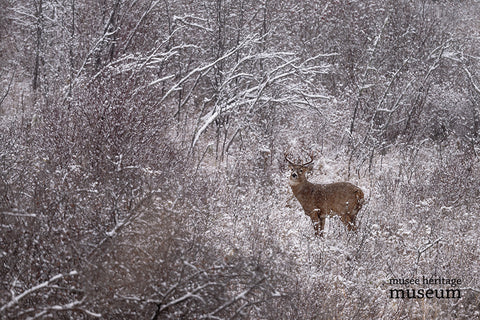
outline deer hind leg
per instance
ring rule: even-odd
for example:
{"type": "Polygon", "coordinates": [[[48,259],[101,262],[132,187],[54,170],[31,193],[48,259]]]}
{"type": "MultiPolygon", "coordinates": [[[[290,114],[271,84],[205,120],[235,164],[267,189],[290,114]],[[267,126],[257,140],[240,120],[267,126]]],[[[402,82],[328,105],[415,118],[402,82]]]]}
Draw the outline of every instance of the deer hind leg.
{"type": "Polygon", "coordinates": [[[348,230],[351,231],[356,231],[357,229],[357,227],[355,223],[357,214],[361,209],[363,205],[364,202],[363,193],[362,194],[360,190],[360,193],[357,193],[357,202],[355,207],[352,212],[348,214],[349,218],[348,217],[349,223],[347,226],[348,230]]]}
{"type": "Polygon", "coordinates": [[[356,221],[356,213],[353,213],[348,216],[347,230],[350,231],[355,231],[357,230],[356,221]]]}
{"type": "Polygon", "coordinates": [[[342,214],[341,219],[342,223],[346,226],[348,231],[356,231],[356,227],[355,223],[356,217],[356,213],[347,213],[343,215],[342,214]]]}

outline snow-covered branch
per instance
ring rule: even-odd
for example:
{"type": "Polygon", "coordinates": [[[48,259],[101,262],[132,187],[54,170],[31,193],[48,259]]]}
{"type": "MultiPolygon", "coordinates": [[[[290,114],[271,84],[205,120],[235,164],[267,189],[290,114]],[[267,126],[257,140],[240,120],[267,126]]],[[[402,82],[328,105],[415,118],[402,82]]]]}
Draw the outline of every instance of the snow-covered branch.
{"type": "Polygon", "coordinates": [[[306,91],[295,86],[288,86],[288,80],[298,76],[313,75],[320,73],[328,66],[325,63],[319,64],[315,61],[319,58],[331,56],[335,56],[337,54],[319,54],[302,61],[292,53],[286,52],[273,52],[269,53],[263,53],[242,57],[232,68],[227,70],[224,74],[224,80],[218,88],[217,99],[211,110],[204,115],[200,117],[192,141],[191,148],[193,149],[197,143],[200,137],[215,120],[221,115],[233,110],[237,110],[244,105],[248,106],[246,113],[250,113],[257,105],[259,101],[268,102],[281,102],[282,98],[266,96],[266,92],[268,88],[273,87],[278,83],[285,82],[282,95],[285,102],[290,103],[311,105],[307,99],[329,99],[324,95],[318,95],[317,93],[306,91]],[[252,73],[242,72],[243,64],[259,59],[268,61],[272,66],[270,70],[266,70],[263,74],[256,76],[252,73]],[[239,91],[236,85],[237,81],[241,81],[244,88],[239,91]]]}
{"type": "Polygon", "coordinates": [[[53,313],[72,311],[81,312],[91,317],[97,318],[101,318],[102,314],[91,311],[80,306],[84,303],[85,299],[74,301],[66,304],[60,305],[54,305],[46,307],[28,309],[23,312],[25,314],[36,312],[34,316],[26,318],[30,320],[37,319],[47,317],[54,317],[53,313]]]}
{"type": "Polygon", "coordinates": [[[230,299],[213,311],[211,312],[207,315],[201,317],[202,319],[217,318],[215,315],[224,310],[238,301],[248,299],[247,296],[251,291],[258,287],[266,278],[260,278],[260,279],[241,292],[230,299]]]}
{"type": "Polygon", "coordinates": [[[463,69],[467,75],[470,82],[472,86],[477,94],[480,94],[480,87],[476,84],[470,71],[470,70],[467,69],[469,68],[463,67],[463,69]]]}
{"type": "Polygon", "coordinates": [[[1,211],[0,214],[9,216],[22,217],[37,217],[37,215],[35,214],[24,213],[15,211],[1,211]]]}
{"type": "Polygon", "coordinates": [[[1,312],[19,303],[20,299],[21,300],[30,294],[41,289],[45,288],[49,286],[53,283],[59,280],[69,276],[73,276],[78,275],[78,271],[71,271],[71,272],[64,274],[59,274],[53,277],[48,280],[37,285],[26,290],[20,294],[16,295],[13,296],[9,302],[0,307],[0,312],[1,312]]]}

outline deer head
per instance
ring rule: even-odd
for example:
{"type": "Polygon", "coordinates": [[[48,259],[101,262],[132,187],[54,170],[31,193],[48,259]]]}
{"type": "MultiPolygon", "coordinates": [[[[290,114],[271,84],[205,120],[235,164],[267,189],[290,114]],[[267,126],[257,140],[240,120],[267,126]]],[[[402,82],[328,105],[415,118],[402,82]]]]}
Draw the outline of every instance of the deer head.
{"type": "Polygon", "coordinates": [[[289,182],[291,186],[297,185],[305,181],[306,181],[306,173],[312,171],[313,167],[313,155],[309,154],[310,159],[308,162],[300,164],[296,164],[292,162],[292,161],[288,159],[288,154],[285,154],[285,159],[288,163],[291,171],[290,178],[289,182]]]}

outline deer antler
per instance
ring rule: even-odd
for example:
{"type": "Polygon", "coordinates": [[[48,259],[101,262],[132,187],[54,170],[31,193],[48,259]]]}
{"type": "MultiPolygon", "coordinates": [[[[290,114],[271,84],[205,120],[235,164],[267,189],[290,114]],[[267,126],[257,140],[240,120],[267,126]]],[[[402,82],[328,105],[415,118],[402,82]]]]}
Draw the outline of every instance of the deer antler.
{"type": "Polygon", "coordinates": [[[302,165],[302,166],[306,166],[310,164],[314,161],[313,152],[310,152],[308,156],[309,156],[310,160],[307,162],[303,164],[302,165]]]}
{"type": "Polygon", "coordinates": [[[289,153],[287,152],[285,152],[285,159],[290,165],[295,166],[296,166],[296,164],[289,160],[288,157],[289,153]]]}
{"type": "MultiPolygon", "coordinates": [[[[314,161],[313,152],[310,152],[308,156],[309,156],[310,160],[307,162],[299,165],[302,166],[307,166],[311,164],[314,161]]],[[[289,164],[294,166],[298,166],[298,164],[296,164],[290,160],[289,161],[288,157],[290,154],[289,152],[285,152],[285,159],[289,164]]]]}

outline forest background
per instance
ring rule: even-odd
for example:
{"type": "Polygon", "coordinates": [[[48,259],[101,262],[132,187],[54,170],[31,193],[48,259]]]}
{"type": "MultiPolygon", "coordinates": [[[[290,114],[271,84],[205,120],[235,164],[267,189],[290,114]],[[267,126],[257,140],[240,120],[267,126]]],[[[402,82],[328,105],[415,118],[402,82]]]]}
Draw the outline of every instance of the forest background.
{"type": "Polygon", "coordinates": [[[471,319],[480,317],[479,183],[480,179],[480,1],[468,0],[323,0],[319,1],[187,0],[0,0],[0,319],[224,319],[471,319]],[[310,222],[289,190],[284,152],[302,161],[310,151],[315,153],[314,182],[350,181],[363,188],[367,201],[359,216],[359,232],[347,233],[338,218],[329,219],[324,239],[316,238],[310,222]],[[390,279],[425,277],[461,279],[461,299],[389,299],[390,279]]]}

